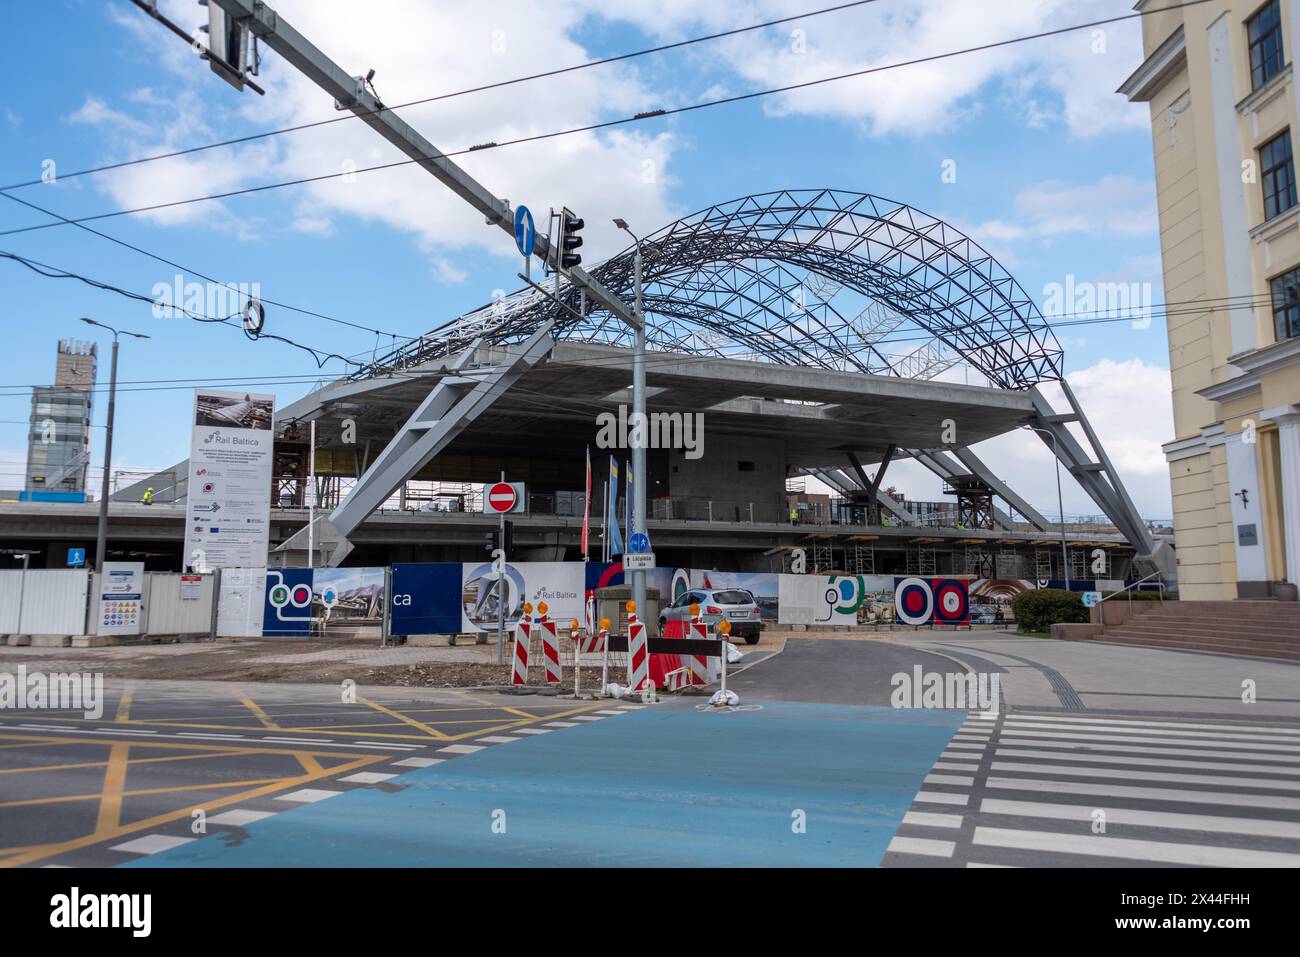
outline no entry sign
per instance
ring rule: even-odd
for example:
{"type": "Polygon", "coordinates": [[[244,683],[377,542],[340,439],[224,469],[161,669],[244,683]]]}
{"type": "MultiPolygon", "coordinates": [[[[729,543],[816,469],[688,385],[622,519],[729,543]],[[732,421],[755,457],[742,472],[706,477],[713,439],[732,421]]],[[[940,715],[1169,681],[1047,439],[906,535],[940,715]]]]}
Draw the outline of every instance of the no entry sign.
{"type": "Polygon", "coordinates": [[[497,482],[489,485],[485,485],[483,491],[483,512],[491,514],[511,513],[523,510],[524,496],[524,483],[497,482]]]}

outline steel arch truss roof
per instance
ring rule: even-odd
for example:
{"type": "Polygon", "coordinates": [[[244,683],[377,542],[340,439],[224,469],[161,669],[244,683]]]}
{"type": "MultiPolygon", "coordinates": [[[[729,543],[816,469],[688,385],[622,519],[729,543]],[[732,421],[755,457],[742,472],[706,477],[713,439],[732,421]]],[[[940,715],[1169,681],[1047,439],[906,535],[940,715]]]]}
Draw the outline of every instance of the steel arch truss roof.
{"type": "MultiPolygon", "coordinates": [[[[925,378],[963,361],[1002,388],[1021,388],[1061,376],[1061,347],[1031,298],[988,252],[949,224],[906,205],[868,194],[833,190],[793,190],[754,195],[719,204],[676,221],[643,239],[643,301],[651,350],[743,358],[780,364],[925,378]]],[[[454,354],[480,338],[489,343],[518,343],[554,318],[556,337],[631,346],[631,331],[617,318],[586,303],[574,287],[561,287],[561,305],[529,287],[468,314],[396,349],[353,377],[364,378],[454,354]]],[[[591,269],[591,274],[628,303],[633,299],[634,250],[628,249],[591,269]]]]}

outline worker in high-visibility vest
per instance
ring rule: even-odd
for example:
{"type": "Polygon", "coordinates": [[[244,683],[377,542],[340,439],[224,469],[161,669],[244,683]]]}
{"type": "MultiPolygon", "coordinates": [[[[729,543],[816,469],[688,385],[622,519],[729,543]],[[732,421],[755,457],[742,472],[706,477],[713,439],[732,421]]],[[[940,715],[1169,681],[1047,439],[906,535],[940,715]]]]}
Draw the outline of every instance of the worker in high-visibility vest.
{"type": "Polygon", "coordinates": [[[791,526],[799,524],[798,517],[798,511],[797,506],[792,506],[790,510],[790,522],[791,526]]]}
{"type": "Polygon", "coordinates": [[[141,500],[142,504],[148,505],[152,505],[154,490],[152,487],[148,487],[143,494],[141,500]]]}

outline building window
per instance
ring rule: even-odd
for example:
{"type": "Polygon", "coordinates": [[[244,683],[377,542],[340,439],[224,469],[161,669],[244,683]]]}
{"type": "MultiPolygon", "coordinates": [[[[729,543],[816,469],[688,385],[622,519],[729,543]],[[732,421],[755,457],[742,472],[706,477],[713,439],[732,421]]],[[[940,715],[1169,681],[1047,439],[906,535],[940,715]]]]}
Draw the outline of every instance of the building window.
{"type": "Polygon", "coordinates": [[[1279,0],[1272,0],[1246,22],[1251,71],[1252,89],[1258,89],[1279,72],[1283,65],[1283,44],[1279,0]]]}
{"type": "Polygon", "coordinates": [[[1271,295],[1276,335],[1278,342],[1300,336],[1300,266],[1271,279],[1271,295]]]}
{"type": "Polygon", "coordinates": [[[1269,220],[1297,204],[1296,184],[1291,139],[1288,129],[1259,148],[1265,220],[1269,220]]]}

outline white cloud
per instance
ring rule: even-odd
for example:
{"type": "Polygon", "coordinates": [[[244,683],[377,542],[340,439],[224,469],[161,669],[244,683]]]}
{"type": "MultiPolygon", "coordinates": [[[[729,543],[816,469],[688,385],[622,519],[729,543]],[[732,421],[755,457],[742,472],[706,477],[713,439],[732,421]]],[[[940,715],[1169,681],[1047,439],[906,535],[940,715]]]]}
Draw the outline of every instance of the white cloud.
{"type": "MultiPolygon", "coordinates": [[[[385,103],[399,103],[484,84],[550,66],[584,62],[593,56],[570,36],[585,13],[579,4],[560,6],[523,0],[487,5],[437,6],[415,0],[393,0],[379,17],[342,16],[334,5],[283,0],[277,10],[331,57],[360,73],[375,69],[374,84],[385,103]]],[[[627,245],[610,221],[617,215],[649,231],[681,214],[668,200],[676,141],[670,131],[583,133],[456,157],[456,162],[498,196],[529,205],[543,221],[548,206],[570,205],[587,219],[585,258],[592,262],[627,245]]],[[[182,45],[157,42],[158,47],[181,50],[160,58],[180,91],[170,104],[156,89],[139,90],[128,99],[168,118],[147,126],[97,101],[87,113],[111,132],[114,152],[135,157],[217,139],[233,118],[251,119],[260,130],[334,117],[329,98],[307,79],[264,49],[263,98],[230,90],[182,45]]],[[[360,121],[351,119],[272,139],[128,168],[97,181],[122,208],[151,205],[273,181],[305,178],[407,160],[360,121]]],[[[466,274],[453,260],[459,251],[485,249],[506,256],[516,256],[509,235],[484,225],[482,216],[425,171],[411,164],[292,188],[296,206],[284,228],[320,236],[340,227],[340,213],[409,232],[428,257],[435,281],[461,282],[466,274]]],[[[524,84],[403,108],[401,117],[447,153],[489,141],[501,142],[630,114],[652,99],[632,67],[609,66],[548,79],[540,99],[541,84],[524,84]]],[[[198,223],[253,236],[250,219],[265,225],[265,205],[253,197],[167,208],[146,215],[164,224],[198,223]]],[[[163,10],[183,25],[197,18],[189,0],[164,0],[163,10]]],[[[139,18],[118,21],[139,35],[139,18]]]]}
{"type": "MultiPolygon", "coordinates": [[[[1066,376],[1141,514],[1148,518],[1169,518],[1172,509],[1169,474],[1161,445],[1174,437],[1169,371],[1136,359],[1119,362],[1107,359],[1066,376]]],[[[1047,517],[1054,520],[1058,512],[1053,457],[1049,444],[1036,433],[1023,430],[996,437],[972,447],[986,465],[1047,517]]],[[[941,480],[917,462],[902,460],[890,466],[886,480],[913,499],[944,501],[941,480]]],[[[1100,509],[1065,470],[1061,473],[1066,515],[1099,515],[1100,509]]],[[[1056,383],[1044,383],[1041,388],[1058,412],[1069,408],[1056,383]]],[[[1081,430],[1072,425],[1077,438],[1086,447],[1081,430]]]]}
{"type": "MultiPolygon", "coordinates": [[[[1134,20],[1097,30],[1084,30],[954,57],[946,57],[782,94],[763,102],[773,115],[806,114],[858,121],[869,134],[931,134],[978,118],[993,93],[1030,127],[1062,126],[1074,137],[1092,136],[1123,128],[1144,129],[1148,112],[1113,92],[1142,58],[1140,27],[1134,20]]],[[[905,4],[882,2],[741,35],[696,49],[703,62],[720,61],[747,80],[750,88],[780,87],[917,60],[1131,12],[1131,0],[1018,0],[991,4],[988,0],[910,0],[905,4]]],[[[623,18],[665,39],[799,13],[808,8],[804,0],[770,0],[760,3],[720,2],[702,4],[680,0],[623,0],[614,14],[593,1],[593,13],[623,18]]]]}
{"type": "Polygon", "coordinates": [[[1154,184],[1127,176],[1104,176],[1093,184],[1074,185],[1054,180],[1032,184],[1022,189],[1012,203],[1016,218],[989,220],[968,226],[962,230],[987,247],[1002,247],[1029,240],[1048,242],[1070,235],[1134,237],[1155,234],[1157,226],[1154,184]]]}

